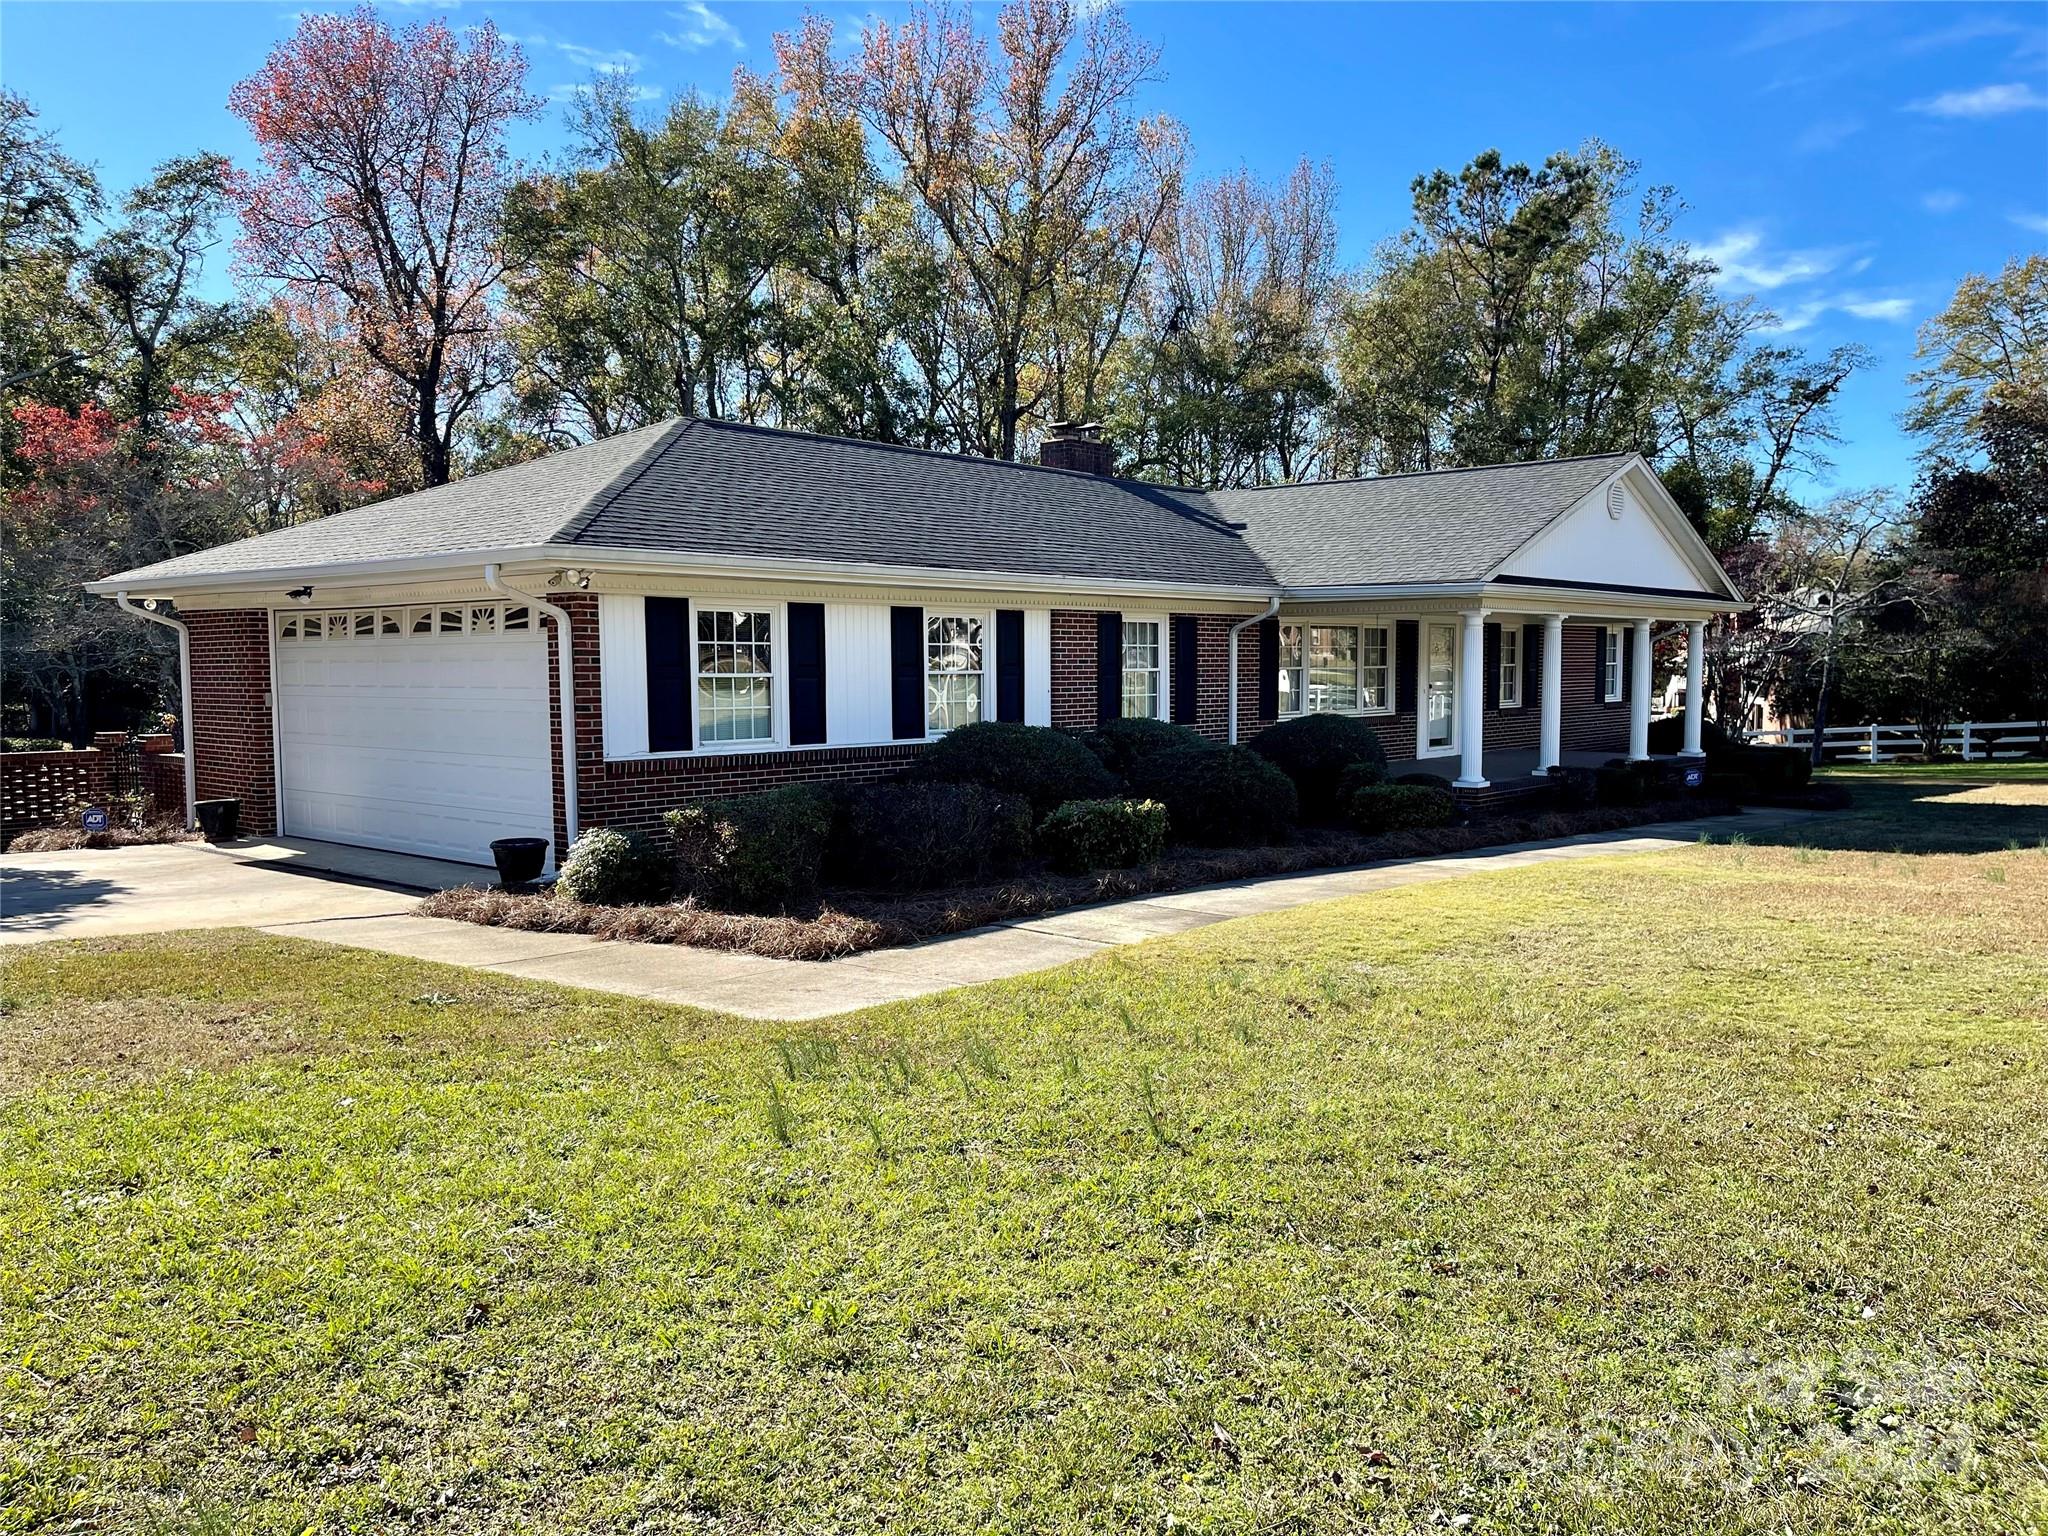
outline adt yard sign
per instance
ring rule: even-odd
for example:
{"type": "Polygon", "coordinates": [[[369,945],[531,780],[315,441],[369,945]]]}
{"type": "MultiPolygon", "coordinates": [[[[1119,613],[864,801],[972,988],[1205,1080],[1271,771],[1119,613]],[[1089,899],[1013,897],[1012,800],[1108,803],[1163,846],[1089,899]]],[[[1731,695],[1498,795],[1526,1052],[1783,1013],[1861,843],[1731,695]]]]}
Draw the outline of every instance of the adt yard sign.
{"type": "Polygon", "coordinates": [[[1699,788],[1703,782],[1704,776],[1703,769],[1697,766],[1689,766],[1683,770],[1684,774],[1684,785],[1688,788],[1699,788]]]}
{"type": "Polygon", "coordinates": [[[107,832],[110,822],[109,813],[105,807],[86,807],[81,814],[81,826],[83,831],[90,834],[107,832]]]}

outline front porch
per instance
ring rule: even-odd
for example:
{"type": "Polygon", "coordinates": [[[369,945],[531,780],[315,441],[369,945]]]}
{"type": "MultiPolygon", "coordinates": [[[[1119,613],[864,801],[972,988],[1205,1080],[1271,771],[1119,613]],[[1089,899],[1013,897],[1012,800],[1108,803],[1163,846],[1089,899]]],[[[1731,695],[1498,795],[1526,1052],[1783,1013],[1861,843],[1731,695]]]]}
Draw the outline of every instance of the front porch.
{"type": "MultiPolygon", "coordinates": [[[[1483,755],[1483,783],[1476,785],[1460,784],[1461,758],[1441,756],[1388,761],[1387,772],[1390,780],[1413,774],[1427,774],[1444,780],[1444,785],[1462,805],[1469,807],[1491,807],[1545,791],[1550,782],[1546,770],[1540,765],[1542,754],[1536,749],[1487,751],[1483,755]]],[[[1558,754],[1558,766],[1593,769],[1613,761],[1619,754],[1611,752],[1566,750],[1558,754]]],[[[1700,759],[1652,754],[1646,761],[1697,763],[1700,759]]]]}

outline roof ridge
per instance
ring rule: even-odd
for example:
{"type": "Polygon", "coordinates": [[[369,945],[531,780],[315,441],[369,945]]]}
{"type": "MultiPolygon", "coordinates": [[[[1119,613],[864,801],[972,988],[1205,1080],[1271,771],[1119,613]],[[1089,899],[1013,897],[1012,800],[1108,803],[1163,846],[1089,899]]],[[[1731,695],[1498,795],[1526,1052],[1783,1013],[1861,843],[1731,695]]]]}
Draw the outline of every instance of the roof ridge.
{"type": "MultiPolygon", "coordinates": [[[[629,488],[664,456],[670,446],[686,431],[695,418],[675,417],[659,423],[648,423],[648,428],[659,427],[663,429],[651,448],[639,456],[625,473],[612,476],[544,541],[549,544],[572,544],[599,514],[629,488]]],[[[589,446],[612,439],[595,439],[589,446]]]]}
{"type": "Polygon", "coordinates": [[[1323,478],[1314,480],[1277,482],[1260,485],[1213,488],[1201,494],[1234,494],[1238,492],[1299,489],[1319,486],[1369,484],[1399,480],[1490,471],[1547,467],[1564,464],[1636,457],[1638,450],[1615,450],[1605,452],[1536,459],[1504,461],[1481,465],[1449,466],[1435,469],[1398,472],[1389,474],[1323,478]]]}

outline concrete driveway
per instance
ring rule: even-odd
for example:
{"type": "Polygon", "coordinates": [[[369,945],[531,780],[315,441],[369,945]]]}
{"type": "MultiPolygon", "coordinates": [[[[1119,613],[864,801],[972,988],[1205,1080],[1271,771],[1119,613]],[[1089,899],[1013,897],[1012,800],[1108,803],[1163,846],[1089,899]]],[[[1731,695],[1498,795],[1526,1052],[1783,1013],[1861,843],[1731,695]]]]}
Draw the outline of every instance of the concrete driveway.
{"type": "Polygon", "coordinates": [[[53,853],[0,855],[0,944],[196,928],[256,926],[407,913],[426,888],[490,878],[488,870],[374,854],[353,869],[333,867],[349,860],[321,857],[318,844],[248,841],[219,847],[187,843],[53,853]]]}
{"type": "Polygon", "coordinates": [[[523,932],[411,915],[423,890],[490,880],[490,870],[291,839],[210,847],[190,844],[43,855],[0,854],[0,944],[209,927],[243,927],[577,987],[770,1019],[808,1019],[1045,969],[1128,944],[1236,918],[1337,898],[1546,862],[1679,848],[1708,832],[1724,835],[1803,820],[1812,813],[1781,811],[1727,820],[1686,822],[1363,867],[1278,876],[1107,903],[943,937],[912,946],[813,963],[655,944],[613,943],[571,933],[523,932]]]}

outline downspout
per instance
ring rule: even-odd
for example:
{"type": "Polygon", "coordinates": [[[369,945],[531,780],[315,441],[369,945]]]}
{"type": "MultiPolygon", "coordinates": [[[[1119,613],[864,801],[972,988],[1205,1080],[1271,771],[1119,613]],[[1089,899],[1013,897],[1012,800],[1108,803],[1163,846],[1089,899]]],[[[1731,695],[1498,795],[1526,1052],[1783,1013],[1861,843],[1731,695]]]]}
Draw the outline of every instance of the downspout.
{"type": "Polygon", "coordinates": [[[1242,632],[1277,615],[1281,600],[1277,593],[1269,601],[1267,608],[1260,614],[1248,618],[1229,629],[1228,680],[1229,711],[1227,740],[1229,744],[1236,745],[1239,737],[1239,650],[1238,641],[1242,632]]]}
{"type": "Polygon", "coordinates": [[[180,715],[184,737],[185,825],[188,831],[195,826],[196,780],[196,736],[193,719],[189,635],[188,627],[183,621],[136,605],[124,590],[116,594],[117,605],[136,617],[173,629],[178,637],[180,685],[180,715]]]}
{"type": "MultiPolygon", "coordinates": [[[[520,600],[552,618],[555,628],[561,752],[563,765],[564,813],[568,843],[573,844],[578,834],[578,766],[576,754],[575,700],[570,622],[566,611],[535,595],[509,586],[499,578],[499,566],[494,562],[483,566],[484,585],[495,594],[520,600]]],[[[557,851],[556,867],[568,858],[567,847],[557,851]]]]}

